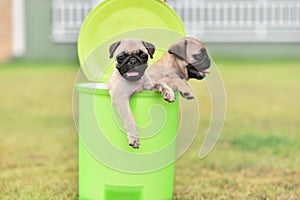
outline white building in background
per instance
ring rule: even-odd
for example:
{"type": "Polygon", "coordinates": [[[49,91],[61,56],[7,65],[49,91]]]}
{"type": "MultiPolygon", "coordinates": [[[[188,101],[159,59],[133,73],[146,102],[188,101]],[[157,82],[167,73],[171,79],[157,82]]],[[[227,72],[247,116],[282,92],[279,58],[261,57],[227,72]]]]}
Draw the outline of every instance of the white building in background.
{"type": "MultiPolygon", "coordinates": [[[[189,36],[193,36],[205,42],[209,42],[211,52],[215,51],[219,55],[237,54],[241,53],[250,54],[263,57],[268,53],[273,56],[282,55],[300,57],[299,44],[300,46],[300,0],[167,0],[167,2],[178,14],[182,18],[189,36]],[[246,46],[242,43],[248,43],[246,46]]],[[[12,58],[35,60],[73,60],[77,58],[76,49],[76,43],[82,23],[88,14],[101,0],[0,0],[0,62],[4,62],[12,58]]]]}
{"type": "MultiPolygon", "coordinates": [[[[206,42],[300,42],[300,0],[206,0],[168,0],[167,2],[178,14],[183,20],[189,36],[193,36],[206,42]]],[[[56,42],[76,42],[81,25],[84,19],[92,8],[102,0],[52,0],[52,39],[56,42]]]]}
{"type": "Polygon", "coordinates": [[[24,10],[25,4],[24,0],[12,0],[12,10],[13,16],[12,14],[13,24],[13,28],[12,26],[13,34],[13,53],[14,55],[19,57],[23,55],[26,50],[25,31],[26,33],[25,26],[25,15],[24,10]]]}

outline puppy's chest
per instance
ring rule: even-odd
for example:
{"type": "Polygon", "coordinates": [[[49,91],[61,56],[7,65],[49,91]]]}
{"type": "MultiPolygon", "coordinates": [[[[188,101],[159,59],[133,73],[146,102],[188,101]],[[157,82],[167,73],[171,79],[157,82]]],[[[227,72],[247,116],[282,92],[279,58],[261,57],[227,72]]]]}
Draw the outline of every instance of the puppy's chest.
{"type": "Polygon", "coordinates": [[[128,92],[133,93],[135,93],[143,90],[147,88],[150,83],[145,77],[141,77],[143,78],[137,81],[132,82],[126,81],[125,80],[124,84],[126,88],[127,86],[128,92]]]}
{"type": "Polygon", "coordinates": [[[179,74],[174,70],[167,70],[160,73],[160,78],[172,79],[173,78],[181,78],[179,74]]]}

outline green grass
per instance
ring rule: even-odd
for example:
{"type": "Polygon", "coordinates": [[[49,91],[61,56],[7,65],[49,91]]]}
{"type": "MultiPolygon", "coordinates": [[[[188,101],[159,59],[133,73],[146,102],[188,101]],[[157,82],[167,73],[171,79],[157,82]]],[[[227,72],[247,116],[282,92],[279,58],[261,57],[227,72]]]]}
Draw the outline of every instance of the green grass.
{"type": "Polygon", "coordinates": [[[1,93],[0,114],[0,199],[68,199],[75,199],[77,195],[77,138],[73,123],[71,106],[72,98],[72,88],[76,70],[74,66],[56,65],[36,65],[9,65],[0,67],[0,89],[1,93]]]}
{"type": "Polygon", "coordinates": [[[194,82],[199,92],[198,97],[203,102],[200,106],[204,120],[199,135],[191,148],[177,163],[175,185],[175,199],[292,199],[299,199],[300,195],[300,141],[300,129],[299,125],[300,117],[300,98],[299,87],[300,61],[294,61],[286,62],[276,61],[263,62],[247,61],[238,62],[228,60],[216,62],[222,74],[227,95],[227,115],[223,132],[216,146],[209,156],[201,160],[197,159],[200,145],[207,128],[205,120],[209,118],[209,108],[204,104],[209,103],[208,95],[203,86],[194,82]]]}
{"type": "MultiPolygon", "coordinates": [[[[176,163],[176,169],[174,193],[174,199],[185,200],[212,199],[216,200],[239,199],[270,199],[297,200],[300,195],[300,116],[300,95],[299,88],[300,62],[296,60],[288,61],[273,61],[215,60],[221,72],[226,90],[227,98],[227,113],[225,126],[219,141],[211,153],[203,159],[198,158],[199,149],[207,129],[210,116],[210,102],[209,95],[203,82],[191,81],[196,90],[200,103],[201,116],[200,130],[193,144],[189,149],[176,163]]],[[[0,199],[42,199],[67,199],[77,199],[77,137],[72,115],[72,91],[77,69],[76,64],[12,64],[0,66],[0,188],[0,199]]]]}

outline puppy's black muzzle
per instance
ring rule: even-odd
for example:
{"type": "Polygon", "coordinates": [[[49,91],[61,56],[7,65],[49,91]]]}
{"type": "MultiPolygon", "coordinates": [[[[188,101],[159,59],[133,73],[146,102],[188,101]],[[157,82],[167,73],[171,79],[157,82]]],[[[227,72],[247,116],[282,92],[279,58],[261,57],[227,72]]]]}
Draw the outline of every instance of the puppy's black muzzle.
{"type": "Polygon", "coordinates": [[[209,71],[205,71],[210,67],[211,61],[210,63],[210,59],[206,51],[206,48],[201,48],[199,53],[197,54],[192,55],[194,59],[197,62],[191,63],[187,61],[188,63],[187,67],[188,73],[189,78],[193,78],[201,80],[201,79],[205,78],[207,72],[209,71]]]}
{"type": "Polygon", "coordinates": [[[206,71],[210,66],[210,60],[208,56],[207,57],[204,61],[194,63],[190,63],[187,65],[187,69],[189,78],[193,78],[201,80],[202,79],[206,77],[206,71]]]}
{"type": "Polygon", "coordinates": [[[125,52],[122,53],[117,56],[117,66],[116,66],[119,72],[126,80],[131,81],[136,81],[140,79],[144,74],[147,67],[148,67],[148,62],[147,64],[148,58],[148,54],[142,51],[139,51],[135,54],[129,54],[125,52]]]}

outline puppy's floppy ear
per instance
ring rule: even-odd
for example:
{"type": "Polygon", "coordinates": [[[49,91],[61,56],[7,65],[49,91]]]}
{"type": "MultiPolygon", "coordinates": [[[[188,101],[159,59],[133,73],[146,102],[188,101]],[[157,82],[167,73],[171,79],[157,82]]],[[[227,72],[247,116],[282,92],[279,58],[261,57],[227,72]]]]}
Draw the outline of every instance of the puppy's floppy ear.
{"type": "Polygon", "coordinates": [[[145,47],[147,49],[148,53],[149,54],[151,59],[152,59],[155,52],[155,46],[151,43],[142,41],[142,43],[145,47]]]}
{"type": "Polygon", "coordinates": [[[188,41],[185,39],[181,39],[183,40],[180,40],[176,42],[169,48],[168,52],[171,54],[172,54],[178,58],[182,60],[186,60],[187,58],[186,54],[188,41]]]}
{"type": "Polygon", "coordinates": [[[112,58],[115,51],[121,43],[121,41],[117,41],[119,42],[116,42],[110,45],[112,46],[109,47],[109,51],[110,55],[109,58],[112,58]]]}

